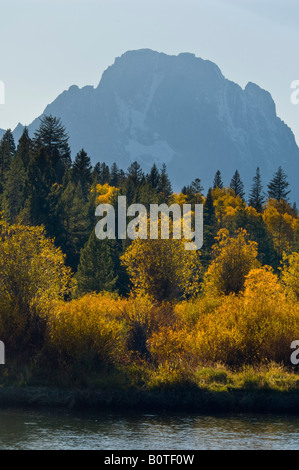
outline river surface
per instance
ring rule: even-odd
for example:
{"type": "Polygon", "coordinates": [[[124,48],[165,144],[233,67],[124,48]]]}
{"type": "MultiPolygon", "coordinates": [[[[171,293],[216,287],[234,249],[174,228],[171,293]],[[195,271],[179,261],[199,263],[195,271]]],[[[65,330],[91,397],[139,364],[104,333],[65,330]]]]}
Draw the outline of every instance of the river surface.
{"type": "Polygon", "coordinates": [[[182,450],[299,450],[299,416],[260,415],[208,416],[193,414],[150,414],[116,413],[93,411],[66,411],[11,408],[0,410],[0,450],[19,450],[182,450]]]}

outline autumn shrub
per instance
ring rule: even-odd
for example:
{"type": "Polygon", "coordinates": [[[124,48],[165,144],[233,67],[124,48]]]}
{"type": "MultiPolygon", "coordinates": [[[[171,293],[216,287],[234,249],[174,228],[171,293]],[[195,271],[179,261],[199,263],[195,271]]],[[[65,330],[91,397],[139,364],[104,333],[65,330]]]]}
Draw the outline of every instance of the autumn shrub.
{"type": "Polygon", "coordinates": [[[199,296],[190,300],[177,303],[174,307],[174,311],[177,325],[179,325],[184,328],[188,328],[189,330],[193,330],[201,316],[210,313],[214,312],[217,307],[221,305],[222,300],[221,296],[211,296],[199,296]]]}
{"type": "Polygon", "coordinates": [[[244,364],[258,364],[272,361],[289,365],[290,351],[290,345],[294,338],[299,337],[299,304],[288,301],[285,296],[276,276],[270,268],[265,267],[251,270],[246,277],[244,293],[238,296],[232,295],[223,298],[222,304],[212,313],[201,317],[198,322],[195,343],[199,361],[210,363],[217,362],[222,362],[231,366],[238,367],[244,364]]]}
{"type": "Polygon", "coordinates": [[[42,349],[47,318],[54,303],[58,300],[66,297],[70,294],[72,287],[71,273],[64,263],[65,258],[60,249],[55,247],[53,241],[47,238],[42,227],[33,227],[17,225],[8,225],[4,220],[0,220],[0,336],[3,341],[10,356],[16,355],[31,356],[33,352],[42,349]]]}
{"type": "Polygon", "coordinates": [[[124,362],[127,354],[125,338],[126,334],[124,324],[117,319],[118,307],[118,300],[111,295],[107,294],[95,295],[90,294],[68,302],[62,302],[58,303],[48,323],[48,341],[47,348],[56,359],[59,367],[70,371],[76,370],[77,374],[85,370],[100,369],[106,365],[124,362]]]}
{"type": "Polygon", "coordinates": [[[294,252],[288,255],[284,254],[283,259],[281,270],[281,281],[287,295],[289,299],[295,301],[299,301],[299,252],[294,252]]]}
{"type": "Polygon", "coordinates": [[[166,362],[174,364],[178,362],[191,365],[193,361],[194,357],[192,345],[194,337],[191,331],[185,328],[179,328],[167,327],[165,326],[153,334],[149,340],[149,350],[154,361],[158,364],[162,364],[166,362]]]}
{"type": "Polygon", "coordinates": [[[234,236],[229,236],[229,232],[225,229],[221,229],[218,233],[215,244],[213,248],[213,259],[208,268],[205,274],[204,285],[203,289],[206,295],[216,296],[221,295],[237,294],[243,289],[245,277],[252,268],[260,266],[257,260],[258,251],[257,248],[257,243],[249,240],[245,230],[238,230],[234,236]]]}
{"type": "Polygon", "coordinates": [[[185,245],[182,240],[172,239],[154,239],[144,240],[139,238],[134,240],[121,258],[123,264],[126,268],[131,279],[134,293],[141,295],[147,294],[156,301],[161,301],[179,299],[193,295],[197,293],[199,289],[199,282],[201,267],[199,253],[194,250],[185,250],[185,245]]]}
{"type": "Polygon", "coordinates": [[[127,347],[133,354],[147,359],[151,359],[151,353],[148,346],[148,343],[151,336],[162,329],[166,325],[172,324],[175,320],[175,316],[172,304],[168,303],[158,303],[154,301],[147,295],[132,296],[127,299],[123,299],[121,305],[119,318],[125,322],[127,333],[127,347]]]}

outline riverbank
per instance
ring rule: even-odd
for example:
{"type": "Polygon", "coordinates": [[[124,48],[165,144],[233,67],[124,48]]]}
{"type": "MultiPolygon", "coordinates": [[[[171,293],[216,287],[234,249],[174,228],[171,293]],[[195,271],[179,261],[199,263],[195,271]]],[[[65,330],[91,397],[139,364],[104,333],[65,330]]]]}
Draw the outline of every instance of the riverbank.
{"type": "Polygon", "coordinates": [[[0,388],[0,407],[13,406],[48,407],[55,407],[69,409],[85,409],[96,408],[102,410],[132,410],[144,412],[149,411],[178,411],[183,412],[214,413],[248,412],[257,413],[286,413],[299,414],[299,392],[294,390],[287,392],[283,392],[275,390],[245,390],[215,391],[199,389],[153,390],[107,390],[103,391],[58,389],[43,387],[19,386],[7,386],[0,388]]]}

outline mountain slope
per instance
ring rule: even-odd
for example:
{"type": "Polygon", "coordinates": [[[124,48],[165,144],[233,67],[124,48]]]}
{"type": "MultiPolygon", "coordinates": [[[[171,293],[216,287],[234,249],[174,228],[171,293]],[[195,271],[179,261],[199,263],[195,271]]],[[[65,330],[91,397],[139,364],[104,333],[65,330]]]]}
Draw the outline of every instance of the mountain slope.
{"type": "MultiPolygon", "coordinates": [[[[88,153],[93,163],[104,161],[108,164],[115,162],[125,170],[133,160],[138,160],[146,172],[155,161],[160,167],[164,161],[175,190],[180,190],[184,184],[188,184],[196,177],[201,178],[206,191],[211,184],[216,171],[220,169],[225,184],[229,184],[232,175],[238,168],[248,193],[257,166],[260,167],[265,190],[268,182],[280,164],[284,168],[292,187],[291,200],[299,200],[296,176],[299,172],[299,151],[292,131],[276,114],[275,104],[270,94],[253,83],[248,83],[244,90],[238,85],[224,77],[217,65],[188,53],[171,56],[146,49],[128,52],[116,59],[114,64],[105,71],[97,88],[87,86],[81,89],[76,86],[72,86],[47,107],[44,112],[61,118],[69,134],[73,156],[83,147],[88,153]]],[[[40,123],[38,118],[28,127],[31,136],[40,123]]],[[[13,133],[18,139],[22,129],[20,125],[13,133]]]]}

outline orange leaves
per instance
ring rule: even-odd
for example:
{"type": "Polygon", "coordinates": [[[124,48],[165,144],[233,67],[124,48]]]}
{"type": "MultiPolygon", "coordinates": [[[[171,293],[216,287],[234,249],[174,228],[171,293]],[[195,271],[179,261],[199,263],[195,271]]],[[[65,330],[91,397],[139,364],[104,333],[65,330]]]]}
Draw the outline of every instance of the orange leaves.
{"type": "Polygon", "coordinates": [[[96,200],[96,204],[107,204],[111,203],[119,191],[117,187],[111,186],[107,183],[103,185],[98,184],[96,187],[96,193],[97,195],[96,200]]]}

